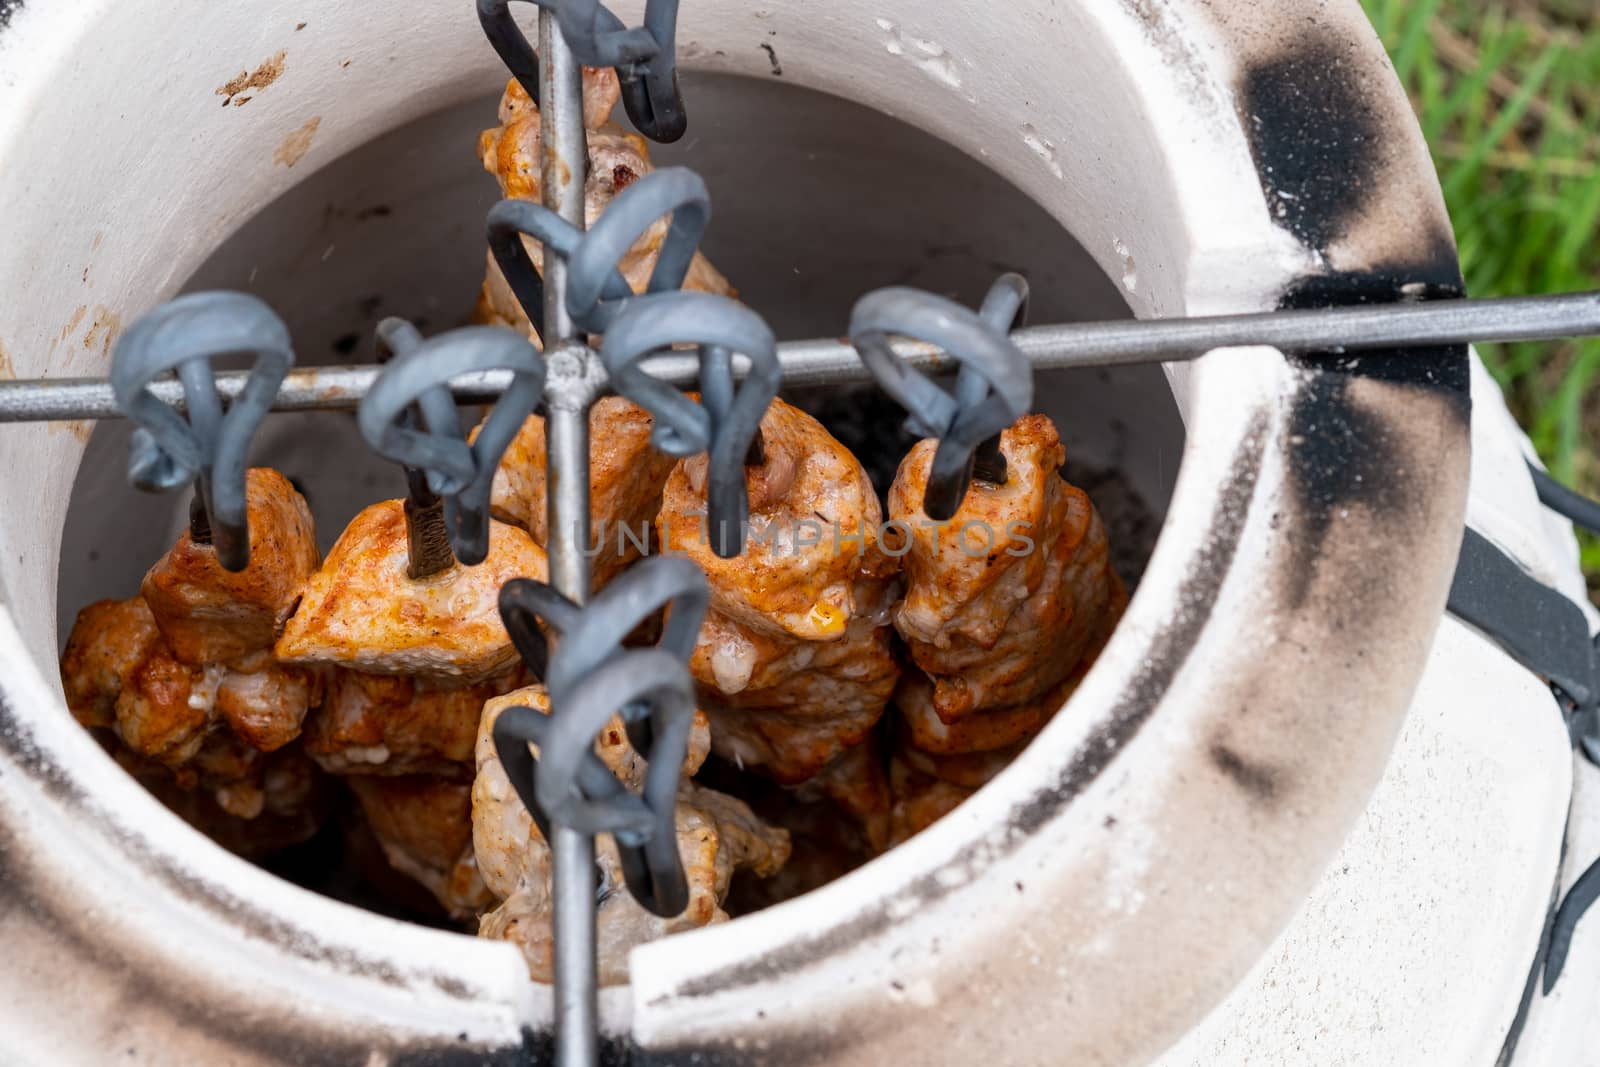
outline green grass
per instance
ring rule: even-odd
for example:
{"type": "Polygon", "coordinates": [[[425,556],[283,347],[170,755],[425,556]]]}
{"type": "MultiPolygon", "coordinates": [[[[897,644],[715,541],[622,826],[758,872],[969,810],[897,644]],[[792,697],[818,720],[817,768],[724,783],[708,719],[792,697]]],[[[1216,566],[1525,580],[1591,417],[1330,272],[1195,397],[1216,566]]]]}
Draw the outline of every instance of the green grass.
{"type": "MultiPolygon", "coordinates": [[[[1362,0],[1409,93],[1434,156],[1454,224],[1469,293],[1476,296],[1540,294],[1600,288],[1600,4],[1580,0],[1362,0]]],[[[1593,496],[1600,491],[1600,341],[1485,346],[1479,350],[1553,474],[1593,496]]],[[[1600,589],[1600,538],[1584,537],[1583,562],[1592,590],[1600,589]]]]}

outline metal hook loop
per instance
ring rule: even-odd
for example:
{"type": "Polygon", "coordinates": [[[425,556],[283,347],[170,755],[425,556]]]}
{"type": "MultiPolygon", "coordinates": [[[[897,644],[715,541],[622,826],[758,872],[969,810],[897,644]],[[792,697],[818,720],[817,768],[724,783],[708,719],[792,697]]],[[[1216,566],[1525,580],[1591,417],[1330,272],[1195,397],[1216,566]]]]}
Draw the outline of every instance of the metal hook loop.
{"type": "Polygon", "coordinates": [[[587,332],[602,333],[636,296],[618,268],[639,237],[661,218],[672,216],[646,288],[647,295],[676,290],[687,275],[710,216],[709,193],[700,177],[686,168],[666,168],[649,174],[620,192],[588,232],[580,231],[544,206],[521,200],[504,200],[491,209],[487,223],[489,245],[514,294],[542,334],[543,283],[521,239],[526,235],[543,243],[545,256],[558,256],[568,262],[567,308],[577,326],[587,332]]]}
{"type": "Polygon", "coordinates": [[[924,513],[939,522],[955,515],[969,488],[978,454],[984,451],[985,466],[1004,480],[1004,465],[998,449],[998,434],[1022,415],[1032,403],[1032,374],[1026,358],[1008,336],[1013,324],[1026,312],[1027,282],[1019,275],[1008,273],[994,283],[978,313],[931,293],[902,287],[882,288],[861,298],[852,310],[850,339],[881,387],[909,411],[908,428],[919,435],[940,438],[923,503],[924,513]],[[952,394],[898,359],[888,341],[891,334],[907,336],[938,346],[962,364],[952,394]]]}
{"type": "Polygon", "coordinates": [[[676,63],[676,34],[679,0],[648,0],[645,15],[645,26],[659,48],[659,54],[645,63],[636,64],[632,70],[618,67],[624,107],[632,123],[646,137],[659,143],[671,143],[681,139],[687,128],[687,117],[679,85],[676,63]]]}
{"type": "Polygon", "coordinates": [[[552,710],[548,717],[530,709],[507,709],[496,722],[494,740],[506,771],[543,832],[551,821],[588,833],[610,832],[616,837],[629,890],[647,907],[661,915],[677,915],[687,903],[687,885],[676,850],[675,797],[694,714],[693,686],[686,665],[709,603],[709,587],[702,570],[682,557],[652,557],[632,567],[582,608],[543,583],[518,578],[501,588],[500,605],[503,620],[525,662],[544,675],[552,710]],[[643,795],[633,796],[605,767],[593,750],[594,740],[614,713],[624,717],[632,744],[648,760],[643,795]],[[665,607],[671,607],[661,643],[649,650],[625,649],[621,642],[641,623],[665,607]],[[553,657],[538,624],[540,619],[562,636],[553,657]],[[526,749],[529,741],[540,746],[537,759],[526,749]]]}
{"type": "Polygon", "coordinates": [[[468,327],[443,333],[427,341],[405,320],[389,319],[379,325],[379,340],[395,352],[360,405],[357,424],[373,450],[399,463],[425,471],[430,489],[445,500],[445,516],[453,551],[462,565],[478,565],[487,556],[489,541],[489,498],[498,461],[522,424],[541,402],[546,368],[537,349],[513,331],[495,327],[468,327]],[[449,386],[451,379],[466,373],[509,370],[513,378],[469,446],[449,386]],[[416,405],[422,429],[410,425],[406,413],[416,405]]]}
{"type": "MultiPolygon", "coordinates": [[[[477,11],[481,27],[498,56],[533,101],[539,101],[540,63],[536,52],[510,13],[510,0],[477,0],[477,11]]],[[[537,0],[529,0],[539,6],[537,0]]]]}
{"type": "MultiPolygon", "coordinates": [[[[579,62],[590,67],[615,67],[622,86],[624,106],[634,124],[644,136],[664,144],[681,138],[687,125],[677,79],[675,39],[679,0],[647,0],[644,25],[630,28],[596,0],[527,0],[554,12],[565,41],[579,62]]],[[[540,64],[535,51],[509,12],[510,0],[476,0],[480,24],[498,55],[531,98],[537,101],[540,64]]]]}
{"type": "Polygon", "coordinates": [[[258,298],[235,292],[204,292],[184,295],[148,313],[125,332],[115,347],[110,378],[117,405],[138,424],[130,448],[129,476],[133,484],[148,491],[166,490],[194,482],[219,562],[227,571],[243,571],[249,562],[246,480],[247,452],[254,434],[294,361],[288,330],[280,318],[258,298]],[[225,413],[210,361],[226,355],[251,355],[255,361],[243,389],[225,413]],[[188,419],[156,398],[148,386],[172,371],[182,383],[188,419]]]}
{"type": "Polygon", "coordinates": [[[656,420],[651,442],[661,451],[680,458],[708,451],[707,510],[714,552],[725,559],[742,553],[749,507],[744,465],[762,420],[782,381],[775,336],[758,313],[726,297],[703,293],[671,293],[642,298],[630,304],[607,333],[600,354],[617,392],[649,411],[656,420]],[[639,364],[651,355],[682,345],[693,345],[700,361],[701,403],[697,404],[677,389],[650,376],[639,364]],[[732,355],[743,354],[750,362],[744,381],[735,388],[732,355]]]}

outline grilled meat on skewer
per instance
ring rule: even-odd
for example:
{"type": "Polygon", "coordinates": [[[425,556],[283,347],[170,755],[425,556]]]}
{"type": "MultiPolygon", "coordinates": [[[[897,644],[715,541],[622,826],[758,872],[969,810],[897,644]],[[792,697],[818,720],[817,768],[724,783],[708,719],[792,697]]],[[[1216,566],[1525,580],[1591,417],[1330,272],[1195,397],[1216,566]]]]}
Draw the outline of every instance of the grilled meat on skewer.
{"type": "MultiPolygon", "coordinates": [[[[653,170],[644,138],[624,130],[608,117],[621,95],[614,70],[586,68],[583,73],[585,123],[587,130],[589,168],[585,180],[585,212],[589,226],[596,221],[618,192],[653,170]]],[[[480,135],[480,156],[487,171],[496,177],[504,197],[537,201],[541,200],[540,117],[536,103],[515,79],[510,81],[500,107],[500,125],[480,135]]],[[[539,340],[491,254],[476,317],[487,324],[506,325],[539,340]]],[[[636,292],[644,290],[669,224],[663,218],[642,235],[619,267],[636,292]]],[[[683,289],[735,296],[730,283],[698,252],[689,266],[683,289]]],[[[528,238],[524,241],[535,266],[542,270],[542,245],[528,238]]]]}
{"type": "Polygon", "coordinates": [[[409,547],[402,500],[375,503],[357,515],[336,542],[324,564],[305,584],[300,606],[288,620],[275,651],[283,662],[331,664],[369,673],[419,675],[467,686],[506,674],[518,661],[498,612],[499,588],[514,577],[543,578],[546,572],[545,554],[522,529],[491,520],[489,552],[483,564],[471,568],[454,564],[439,574],[414,581],[408,577],[409,547]]]}
{"type": "MultiPolygon", "coordinates": [[[[616,846],[608,834],[597,841],[597,857],[603,881],[597,922],[600,983],[607,986],[627,982],[628,953],[637,944],[728,918],[721,906],[736,868],[747,868],[763,878],[777,871],[789,857],[788,833],[765,825],[742,802],[684,780],[680,785],[676,818],[678,844],[691,894],[685,912],[669,919],[656,916],[637,903],[624,887],[616,846]]],[[[550,849],[506,776],[492,740],[493,723],[507,707],[528,706],[547,714],[550,702],[542,687],[533,686],[489,701],[485,708],[477,742],[478,772],[473,787],[473,835],[483,880],[503,902],[480,923],[480,935],[514,942],[521,948],[536,981],[553,979],[553,941],[550,849]]],[[[630,745],[620,718],[614,718],[596,741],[596,753],[632,792],[641,789],[647,763],[630,745]]],[[[710,744],[705,717],[697,712],[684,768],[686,778],[705,760],[710,744]]]]}
{"type": "MultiPolygon", "coordinates": [[[[654,421],[648,412],[622,397],[608,396],[597,401],[590,411],[590,524],[588,549],[592,554],[592,588],[597,591],[651,548],[654,538],[654,520],[660,509],[663,488],[676,460],[650,446],[654,421]]],[[[506,449],[495,475],[491,504],[496,517],[527,530],[539,547],[549,544],[545,421],[540,415],[530,415],[506,449]]]]}
{"type": "Polygon", "coordinates": [[[166,640],[179,660],[193,665],[226,664],[252,653],[270,650],[284,619],[292,612],[302,584],[316,569],[320,560],[310,508],[288,479],[271,468],[251,468],[247,475],[247,511],[250,545],[249,567],[237,574],[223,569],[210,545],[196,544],[188,530],[147,574],[140,590],[166,640]]]}
{"type": "Polygon", "coordinates": [[[914,662],[895,694],[902,721],[891,772],[895,782],[895,836],[898,841],[928,825],[1002,769],[1066,701],[1111,633],[1127,598],[1111,565],[1104,529],[1089,497],[1059,476],[1066,454],[1053,423],[1043,415],[1027,415],[1002,432],[1000,445],[1008,476],[1002,486],[976,480],[956,515],[943,524],[928,520],[921,506],[937,441],[921,441],[903,461],[888,498],[891,516],[910,537],[905,559],[906,595],[894,618],[914,662]]]}
{"type": "Polygon", "coordinates": [[[900,672],[890,644],[890,613],[897,591],[897,561],[883,553],[877,540],[882,509],[859,462],[810,416],[777,399],[763,418],[764,462],[746,469],[751,527],[746,552],[733,560],[715,556],[705,529],[707,459],[702,455],[679,462],[668,481],[657,525],[663,547],[687,555],[707,571],[712,603],[690,663],[703,706],[713,721],[713,745],[720,756],[792,786],[809,782],[829,768],[827,791],[868,824],[871,837],[885,839],[888,815],[880,767],[875,760],[842,758],[867,739],[883,711],[900,672]]]}
{"type": "Polygon", "coordinates": [[[438,775],[372,776],[353,776],[348,780],[390,865],[425,886],[455,919],[472,920],[495,905],[478,872],[472,840],[471,801],[472,786],[469,779],[454,781],[438,775]]]}
{"type": "Polygon", "coordinates": [[[309,510],[287,479],[268,468],[250,469],[247,484],[251,550],[249,566],[239,574],[223,570],[210,547],[196,542],[187,530],[145,577],[142,594],[126,601],[101,601],[78,615],[60,664],[68,707],[85,726],[98,730],[116,758],[180,807],[190,807],[218,826],[226,819],[253,820],[266,811],[292,834],[316,830],[310,810],[295,810],[296,797],[309,800],[312,790],[280,786],[308,778],[293,767],[297,753],[272,761],[264,754],[287,750],[299,735],[308,710],[322,699],[318,672],[280,664],[269,653],[278,625],[296,600],[298,584],[315,568],[318,558],[309,510]],[[199,789],[215,805],[178,803],[177,792],[199,789]]]}
{"type": "Polygon", "coordinates": [[[323,567],[306,582],[300,606],[287,623],[276,650],[282,659],[331,668],[326,700],[306,728],[306,751],[324,768],[349,779],[367,813],[369,825],[392,863],[427,886],[454,915],[471,913],[478,898],[459,843],[470,841],[470,806],[463,800],[472,775],[473,745],[484,700],[513,686],[522,667],[498,613],[499,587],[514,577],[544,577],[545,555],[522,529],[492,520],[488,555],[483,564],[469,568],[454,562],[442,572],[415,580],[408,576],[411,549],[402,500],[378,502],[357,515],[341,535],[323,567]],[[401,785],[356,781],[368,777],[410,776],[401,785]]]}

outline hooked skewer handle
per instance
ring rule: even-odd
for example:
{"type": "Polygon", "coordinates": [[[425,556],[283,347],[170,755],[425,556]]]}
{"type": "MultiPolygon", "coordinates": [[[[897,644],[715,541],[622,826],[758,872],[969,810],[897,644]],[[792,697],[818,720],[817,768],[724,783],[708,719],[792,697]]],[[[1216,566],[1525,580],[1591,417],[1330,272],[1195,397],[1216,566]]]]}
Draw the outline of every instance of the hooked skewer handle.
{"type": "Polygon", "coordinates": [[[541,400],[545,376],[544,362],[532,344],[512,331],[493,327],[469,327],[444,333],[426,342],[410,324],[392,319],[380,324],[380,337],[395,350],[395,358],[385,366],[359,408],[358,421],[364,437],[377,453],[425,473],[429,489],[442,498],[451,549],[462,564],[473,566],[483,562],[488,553],[490,528],[489,505],[495,471],[506,448],[541,400]],[[447,382],[457,374],[506,369],[513,381],[482,425],[474,441],[469,445],[447,382]],[[420,426],[411,425],[413,408],[420,426]]]}
{"type": "Polygon", "coordinates": [[[1002,484],[1006,478],[997,435],[1028,410],[1033,396],[1032,368],[1009,336],[1010,327],[1025,309],[1029,287],[1019,274],[1006,274],[997,280],[977,313],[939,296],[900,286],[868,293],[857,302],[851,317],[850,338],[880,386],[910,412],[908,427],[919,436],[939,438],[924,497],[923,511],[935,521],[946,521],[957,513],[973,478],[977,455],[983,450],[988,479],[1002,484]],[[893,333],[935,344],[961,364],[953,396],[899,359],[888,342],[893,333]]]}
{"type": "Polygon", "coordinates": [[[517,793],[548,840],[552,823],[588,834],[611,833],[616,837],[626,885],[642,905],[663,918],[678,915],[688,904],[688,886],[676,845],[676,797],[694,714],[694,689],[686,666],[710,600],[705,574],[687,559],[654,556],[628,569],[582,608],[543,583],[518,578],[501,588],[501,616],[525,663],[544,679],[552,708],[548,716],[526,707],[503,710],[492,729],[496,749],[517,793]],[[594,740],[613,715],[622,715],[631,743],[648,761],[642,795],[631,794],[594,754],[594,740]],[[626,649],[622,642],[640,623],[671,605],[661,642],[651,649],[626,649]],[[540,620],[561,637],[553,654],[539,626],[540,620]],[[527,747],[531,742],[540,748],[536,758],[527,747]]]}
{"type": "Polygon", "coordinates": [[[250,552],[245,464],[251,440],[294,359],[287,328],[269,307],[250,295],[227,292],[203,292],[180,297],[145,315],[121,337],[113,353],[110,386],[119,409],[140,424],[131,441],[129,477],[140,488],[155,492],[193,483],[200,515],[191,510],[191,530],[197,543],[212,544],[221,567],[238,573],[248,567],[250,552]],[[254,356],[255,362],[226,410],[211,364],[212,359],[240,354],[254,356]],[[187,419],[154,395],[151,385],[174,373],[187,405],[187,419]]]}
{"type": "MultiPolygon", "coordinates": [[[[615,67],[619,79],[623,103],[632,122],[643,135],[662,144],[680,140],[687,127],[684,104],[678,84],[675,41],[679,0],[647,0],[643,26],[628,28],[615,14],[595,0],[529,0],[555,14],[565,41],[579,62],[590,67],[615,67]]],[[[539,58],[509,12],[510,0],[477,0],[480,24],[498,55],[534,101],[539,99],[539,58]]]]}
{"type": "Polygon", "coordinates": [[[679,458],[707,452],[707,515],[714,553],[726,559],[743,552],[749,508],[745,466],[765,461],[759,426],[781,383],[774,334],[757,313],[729,298],[703,293],[671,293],[641,298],[620,315],[606,335],[601,354],[616,391],[652,413],[655,423],[651,441],[657,449],[679,458]],[[672,386],[653,378],[644,368],[644,360],[652,354],[691,345],[700,360],[701,403],[697,404],[672,386]],[[732,356],[738,352],[750,361],[745,379],[735,387],[732,356]]]}

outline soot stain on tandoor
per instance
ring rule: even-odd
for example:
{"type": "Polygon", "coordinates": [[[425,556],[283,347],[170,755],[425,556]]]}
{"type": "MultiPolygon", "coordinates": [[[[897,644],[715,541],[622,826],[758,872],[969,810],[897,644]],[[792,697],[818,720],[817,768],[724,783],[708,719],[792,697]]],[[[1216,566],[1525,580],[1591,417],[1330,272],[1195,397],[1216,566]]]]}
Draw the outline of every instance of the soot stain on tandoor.
{"type": "MultiPolygon", "coordinates": [[[[1382,180],[1391,149],[1372,86],[1361,79],[1378,76],[1350,62],[1335,40],[1308,40],[1247,68],[1238,87],[1239,109],[1265,199],[1276,220],[1307,247],[1323,256],[1371,212],[1396,209],[1382,198],[1404,195],[1382,180]]],[[[1353,404],[1348,389],[1355,378],[1387,382],[1449,398],[1460,437],[1467,438],[1470,417],[1469,368],[1466,345],[1425,348],[1308,352],[1290,356],[1290,363],[1309,371],[1293,400],[1287,427],[1288,488],[1306,532],[1293,543],[1287,606],[1299,607],[1309,592],[1335,519],[1355,504],[1379,519],[1408,516],[1423,471],[1408,470],[1387,417],[1353,404]]],[[[1375,266],[1357,271],[1329,271],[1303,276],[1285,290],[1278,305],[1285,310],[1396,303],[1462,297],[1465,289],[1448,223],[1434,203],[1419,203],[1398,208],[1433,215],[1422,247],[1368,252],[1375,266]]]]}

